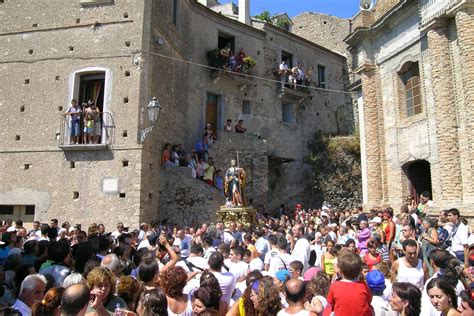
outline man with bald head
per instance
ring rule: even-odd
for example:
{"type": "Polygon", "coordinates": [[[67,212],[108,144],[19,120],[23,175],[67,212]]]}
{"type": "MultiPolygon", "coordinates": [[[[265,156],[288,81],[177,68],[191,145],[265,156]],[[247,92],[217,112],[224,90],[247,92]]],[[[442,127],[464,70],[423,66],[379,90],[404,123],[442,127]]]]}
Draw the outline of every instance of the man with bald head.
{"type": "Polygon", "coordinates": [[[303,274],[308,268],[308,263],[310,255],[310,244],[308,240],[304,236],[303,225],[295,225],[292,229],[292,235],[296,242],[294,246],[293,250],[291,254],[294,260],[300,261],[304,265],[304,269],[303,274]]]}
{"type": "Polygon", "coordinates": [[[182,229],[181,229],[177,231],[177,237],[174,241],[173,246],[178,246],[180,251],[182,261],[183,260],[188,258],[190,254],[190,250],[191,246],[192,236],[186,234],[184,230],[182,229]]]}
{"type": "Polygon", "coordinates": [[[284,287],[286,300],[288,304],[288,308],[283,309],[277,313],[277,316],[284,316],[289,315],[298,314],[298,316],[310,316],[311,312],[304,309],[305,300],[306,296],[306,289],[305,285],[303,281],[298,279],[290,279],[285,283],[284,287]]]}
{"type": "Polygon", "coordinates": [[[75,315],[81,316],[85,315],[90,297],[90,292],[87,286],[83,284],[75,284],[66,288],[61,298],[61,303],[60,308],[61,316],[70,316],[75,315]]]}

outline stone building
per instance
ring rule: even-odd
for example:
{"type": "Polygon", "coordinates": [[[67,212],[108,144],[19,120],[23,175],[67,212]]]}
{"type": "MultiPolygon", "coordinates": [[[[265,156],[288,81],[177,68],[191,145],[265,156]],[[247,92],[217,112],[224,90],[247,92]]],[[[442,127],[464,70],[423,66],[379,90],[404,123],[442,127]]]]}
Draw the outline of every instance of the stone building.
{"type": "Polygon", "coordinates": [[[224,203],[224,197],[217,189],[190,177],[187,169],[168,170],[161,167],[161,155],[164,143],[182,144],[188,152],[200,138],[206,122],[212,123],[219,139],[211,149],[218,168],[225,169],[239,151],[240,163],[249,171],[247,194],[256,204],[271,208],[278,204],[309,200],[308,189],[311,183],[307,176],[308,167],[304,162],[308,142],[316,132],[343,134],[352,130],[350,94],[337,92],[345,89],[345,57],[284,30],[249,19],[249,0],[239,2],[238,18],[225,16],[194,0],[153,1],[149,0],[76,0],[41,2],[22,0],[4,0],[0,4],[2,22],[0,26],[0,114],[5,125],[0,134],[0,217],[22,218],[26,222],[56,218],[76,223],[102,222],[110,227],[120,220],[130,227],[155,218],[175,218],[180,224],[211,219],[215,209],[224,203]],[[69,135],[70,117],[64,115],[74,97],[81,104],[92,98],[103,113],[101,135],[97,144],[72,144],[69,135]],[[247,76],[209,70],[207,56],[209,51],[226,47],[235,50],[241,48],[257,62],[247,76]],[[283,57],[292,65],[300,61],[313,80],[307,92],[283,87],[275,73],[283,57]],[[243,118],[248,134],[222,133],[224,121],[230,117],[234,123],[243,118]],[[155,124],[149,121],[146,108],[154,95],[163,107],[155,124]]]}
{"type": "Polygon", "coordinates": [[[424,191],[431,191],[436,209],[457,207],[464,213],[472,214],[474,210],[474,188],[473,143],[474,111],[472,106],[474,94],[474,62],[472,58],[474,43],[472,1],[449,0],[378,0],[370,9],[361,11],[353,19],[353,31],[346,39],[353,56],[353,71],[360,75],[359,86],[354,89],[358,92],[363,171],[364,203],[369,206],[384,205],[400,206],[408,196],[415,196],[424,191]]]}

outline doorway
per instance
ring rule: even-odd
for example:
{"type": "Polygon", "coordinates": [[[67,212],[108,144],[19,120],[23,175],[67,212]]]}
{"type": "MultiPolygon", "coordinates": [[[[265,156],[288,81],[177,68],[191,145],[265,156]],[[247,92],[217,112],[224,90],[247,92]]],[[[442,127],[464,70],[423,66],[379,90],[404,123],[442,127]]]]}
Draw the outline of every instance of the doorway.
{"type": "Polygon", "coordinates": [[[219,96],[214,94],[208,93],[207,92],[206,109],[205,120],[205,124],[210,123],[211,125],[211,129],[214,133],[216,136],[217,134],[218,118],[218,102],[219,96]]]}
{"type": "Polygon", "coordinates": [[[409,194],[414,197],[417,203],[419,202],[419,195],[423,192],[427,191],[431,193],[432,191],[431,176],[431,172],[430,163],[425,160],[417,160],[410,162],[406,163],[402,168],[407,178],[408,182],[408,186],[409,194]]]}

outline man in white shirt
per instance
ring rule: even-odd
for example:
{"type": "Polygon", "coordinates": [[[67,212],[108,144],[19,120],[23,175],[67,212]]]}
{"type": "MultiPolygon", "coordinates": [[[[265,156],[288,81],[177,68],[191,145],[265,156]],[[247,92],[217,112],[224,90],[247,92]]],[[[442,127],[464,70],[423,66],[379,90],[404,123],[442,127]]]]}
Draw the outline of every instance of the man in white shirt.
{"type": "Polygon", "coordinates": [[[288,243],[286,237],[278,237],[277,241],[279,253],[272,257],[271,256],[268,272],[270,276],[274,277],[276,273],[281,270],[289,270],[291,262],[296,260],[286,251],[288,243]]]}
{"type": "Polygon", "coordinates": [[[46,278],[43,276],[38,274],[34,274],[26,277],[21,284],[19,295],[17,299],[12,307],[18,311],[24,316],[32,316],[31,308],[34,303],[39,302],[43,299],[45,289],[47,282],[46,278]]]}
{"type": "Polygon", "coordinates": [[[291,254],[294,260],[297,260],[303,263],[304,267],[304,271],[301,272],[306,271],[308,267],[308,263],[310,255],[310,244],[308,240],[304,238],[304,234],[302,225],[295,225],[292,229],[293,237],[297,240],[291,254]]]}
{"type": "Polygon", "coordinates": [[[224,260],[225,265],[229,268],[229,272],[233,274],[237,282],[241,282],[245,280],[248,267],[246,263],[242,261],[244,255],[245,249],[241,246],[234,246],[230,251],[229,258],[224,260]]]}
{"type": "Polygon", "coordinates": [[[256,249],[258,253],[259,258],[263,261],[265,258],[266,253],[269,251],[269,246],[268,242],[264,237],[264,233],[263,229],[259,229],[255,231],[256,238],[257,237],[258,238],[255,244],[256,249]]]}
{"type": "Polygon", "coordinates": [[[182,229],[177,231],[177,237],[174,241],[173,246],[178,246],[180,250],[181,255],[181,259],[186,259],[190,254],[190,250],[191,246],[192,236],[185,234],[184,229],[183,231],[182,229]]]}
{"type": "Polygon", "coordinates": [[[124,229],[124,224],[121,222],[120,221],[117,225],[117,231],[115,231],[111,234],[114,240],[116,240],[122,233],[124,229]]]}
{"type": "Polygon", "coordinates": [[[207,260],[203,258],[203,248],[199,245],[196,244],[191,246],[190,254],[188,258],[180,261],[175,265],[181,267],[187,272],[188,276],[188,282],[182,292],[188,294],[199,288],[199,274],[205,270],[209,268],[207,260]]]}
{"type": "Polygon", "coordinates": [[[268,237],[268,242],[270,246],[270,250],[266,253],[264,261],[264,265],[265,271],[269,271],[270,262],[271,258],[279,254],[278,246],[277,245],[277,241],[278,237],[275,235],[270,235],[272,236],[268,237]]]}
{"type": "Polygon", "coordinates": [[[285,86],[285,84],[288,80],[288,72],[289,70],[288,65],[287,65],[285,60],[282,60],[281,64],[279,66],[279,72],[281,80],[281,88],[282,90],[285,86]]]}
{"type": "Polygon", "coordinates": [[[468,267],[468,244],[469,232],[467,226],[462,223],[460,219],[460,213],[458,209],[452,209],[448,210],[448,220],[453,224],[453,228],[449,235],[449,239],[451,242],[450,252],[454,253],[457,258],[462,262],[464,262],[465,267],[468,267]]]}
{"type": "Polygon", "coordinates": [[[220,287],[222,291],[221,301],[226,305],[225,310],[228,309],[232,294],[235,288],[236,280],[233,274],[227,271],[223,272],[222,271],[223,266],[224,262],[224,258],[222,254],[218,252],[215,252],[210,255],[208,262],[210,270],[217,279],[219,283],[220,287]]]}
{"type": "Polygon", "coordinates": [[[216,252],[216,249],[213,247],[212,246],[213,241],[212,237],[207,234],[201,237],[201,244],[204,250],[204,257],[207,261],[209,259],[210,255],[214,252],[216,252]]]}

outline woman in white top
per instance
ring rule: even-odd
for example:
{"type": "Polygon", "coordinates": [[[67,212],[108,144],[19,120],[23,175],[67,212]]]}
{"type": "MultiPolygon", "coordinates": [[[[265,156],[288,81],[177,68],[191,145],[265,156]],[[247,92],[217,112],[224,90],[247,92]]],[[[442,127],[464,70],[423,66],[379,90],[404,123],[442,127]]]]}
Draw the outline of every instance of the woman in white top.
{"type": "Polygon", "coordinates": [[[171,316],[193,316],[192,296],[190,295],[183,294],[183,290],[186,285],[187,281],[187,275],[185,271],[182,267],[173,267],[161,275],[160,279],[162,287],[167,299],[168,307],[168,315],[171,316]]]}

